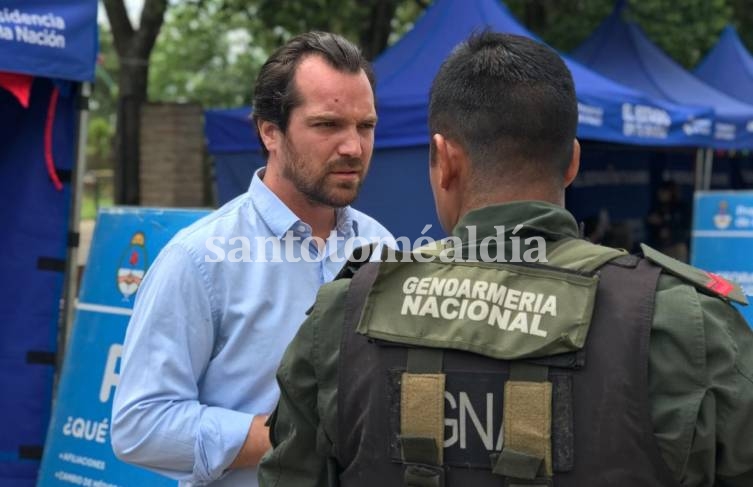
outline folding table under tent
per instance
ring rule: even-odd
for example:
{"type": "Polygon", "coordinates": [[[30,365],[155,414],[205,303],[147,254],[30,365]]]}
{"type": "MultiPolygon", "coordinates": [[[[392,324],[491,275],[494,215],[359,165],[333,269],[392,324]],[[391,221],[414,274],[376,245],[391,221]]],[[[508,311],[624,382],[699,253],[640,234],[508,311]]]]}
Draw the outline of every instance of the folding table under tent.
{"type": "MultiPolygon", "coordinates": [[[[376,146],[369,175],[355,206],[380,220],[396,235],[416,239],[427,223],[433,226],[426,234],[435,237],[444,236],[437,222],[427,175],[429,137],[427,123],[428,96],[431,82],[440,65],[453,48],[471,33],[485,28],[534,38],[498,0],[436,0],[419,18],[412,29],[378,58],[374,64],[377,77],[377,106],[379,117],[376,134],[376,146]]],[[[656,99],[601,76],[565,57],[575,79],[580,115],[578,136],[585,139],[645,146],[696,146],[706,144],[709,136],[684,130],[688,123],[712,117],[708,107],[687,107],[656,99]]],[[[209,151],[214,157],[219,200],[223,203],[246,190],[253,169],[264,164],[254,130],[248,120],[251,109],[247,107],[228,110],[210,110],[205,113],[205,130],[209,151]]]]}
{"type": "Polygon", "coordinates": [[[0,193],[4,202],[0,207],[0,226],[3,230],[5,251],[0,254],[0,272],[4,282],[0,287],[0,412],[3,423],[0,439],[0,487],[34,486],[50,417],[55,367],[57,362],[59,325],[64,323],[61,305],[66,283],[71,274],[65,272],[75,253],[77,221],[75,197],[80,173],[76,168],[78,162],[83,161],[85,112],[82,108],[82,83],[93,81],[97,48],[97,0],[0,0],[0,193]]]}

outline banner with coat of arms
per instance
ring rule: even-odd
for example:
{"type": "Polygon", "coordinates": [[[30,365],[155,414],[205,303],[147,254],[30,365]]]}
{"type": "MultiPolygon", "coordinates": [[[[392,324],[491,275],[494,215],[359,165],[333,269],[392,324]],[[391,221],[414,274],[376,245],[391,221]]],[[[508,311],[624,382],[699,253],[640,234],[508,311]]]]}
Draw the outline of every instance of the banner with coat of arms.
{"type": "Polygon", "coordinates": [[[180,230],[208,213],[202,210],[155,209],[139,208],[113,208],[101,211],[98,217],[76,310],[74,325],[67,350],[55,406],[47,437],[42,464],[37,486],[96,485],[111,487],[136,485],[175,486],[175,481],[122,462],[115,457],[110,444],[110,421],[113,396],[118,383],[122,345],[138,288],[147,270],[163,246],[180,230]]]}
{"type": "Polygon", "coordinates": [[[753,191],[712,192],[697,192],[695,196],[694,215],[691,250],[691,264],[719,276],[739,284],[743,289],[751,305],[739,308],[749,324],[753,324],[753,260],[751,256],[753,252],[753,191]]]}

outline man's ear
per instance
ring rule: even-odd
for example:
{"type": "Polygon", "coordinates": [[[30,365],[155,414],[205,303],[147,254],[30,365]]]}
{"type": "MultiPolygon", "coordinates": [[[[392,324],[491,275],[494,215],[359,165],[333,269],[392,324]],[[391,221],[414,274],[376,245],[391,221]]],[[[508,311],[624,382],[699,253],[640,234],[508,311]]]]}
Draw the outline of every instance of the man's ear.
{"type": "Polygon", "coordinates": [[[277,150],[280,140],[281,132],[277,124],[266,120],[260,120],[257,124],[257,128],[261,139],[268,152],[273,152],[277,150]]]}
{"type": "Polygon", "coordinates": [[[563,183],[563,187],[568,187],[574,180],[578,173],[580,164],[580,155],[581,151],[579,142],[577,139],[573,139],[573,146],[572,157],[570,162],[565,172],[563,183]]]}
{"type": "Polygon", "coordinates": [[[458,152],[459,148],[451,141],[447,139],[441,134],[435,134],[432,136],[433,150],[432,167],[437,173],[437,181],[440,188],[446,190],[450,188],[457,178],[459,170],[458,152]]]}

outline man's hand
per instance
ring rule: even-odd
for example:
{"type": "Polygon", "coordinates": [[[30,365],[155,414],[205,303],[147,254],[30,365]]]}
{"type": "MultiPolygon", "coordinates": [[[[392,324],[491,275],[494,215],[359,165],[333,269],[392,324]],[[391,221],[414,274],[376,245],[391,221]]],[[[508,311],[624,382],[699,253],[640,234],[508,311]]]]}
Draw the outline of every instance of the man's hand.
{"type": "Polygon", "coordinates": [[[271,446],[269,438],[269,429],[265,424],[269,415],[256,415],[253,419],[243,446],[229,468],[234,469],[250,467],[254,467],[258,465],[263,455],[271,446]]]}

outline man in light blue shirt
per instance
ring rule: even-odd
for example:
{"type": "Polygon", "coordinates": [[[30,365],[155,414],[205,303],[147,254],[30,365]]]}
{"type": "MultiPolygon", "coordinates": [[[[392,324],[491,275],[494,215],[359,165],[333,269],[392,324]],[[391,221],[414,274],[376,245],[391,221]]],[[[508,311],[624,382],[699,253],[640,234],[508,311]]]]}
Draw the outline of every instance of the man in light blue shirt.
{"type": "Polygon", "coordinates": [[[113,406],[112,443],[117,457],[182,481],[181,485],[256,486],[256,464],[270,445],[265,422],[280,396],[274,376],[284,349],[295,334],[321,285],[334,278],[352,249],[372,241],[393,242],[390,233],[375,220],[347,206],[355,199],[368,169],[373,147],[375,119],[373,71],[354,45],[334,34],[314,32],[296,37],[274,53],[261,70],[254,93],[254,122],[268,158],[266,167],[254,174],[248,192],[177,234],[156,259],[140,288],[125,340],[120,381],[113,406]]]}

